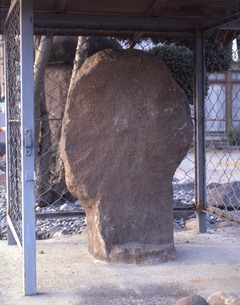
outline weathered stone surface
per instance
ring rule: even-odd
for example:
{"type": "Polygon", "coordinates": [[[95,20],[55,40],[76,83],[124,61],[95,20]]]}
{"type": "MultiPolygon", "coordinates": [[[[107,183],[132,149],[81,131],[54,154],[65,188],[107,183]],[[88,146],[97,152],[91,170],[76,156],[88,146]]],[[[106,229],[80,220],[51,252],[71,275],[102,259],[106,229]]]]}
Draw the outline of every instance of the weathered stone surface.
{"type": "Polygon", "coordinates": [[[222,208],[234,209],[240,206],[240,181],[232,181],[234,182],[225,183],[212,190],[211,191],[207,196],[206,201],[207,199],[207,204],[213,206],[217,207],[222,208]]]}
{"type": "MultiPolygon", "coordinates": [[[[67,36],[54,36],[53,43],[50,55],[48,59],[48,65],[45,72],[45,87],[46,113],[42,113],[45,123],[48,118],[47,124],[49,124],[42,129],[49,130],[44,137],[45,141],[47,136],[49,139],[49,143],[44,145],[45,147],[49,147],[49,150],[42,152],[41,147],[39,150],[39,155],[43,154],[44,162],[49,166],[45,173],[39,175],[44,182],[37,182],[37,204],[42,207],[57,202],[68,200],[72,202],[76,200],[68,191],[65,182],[65,173],[63,163],[59,155],[59,145],[63,115],[67,98],[68,91],[70,80],[72,75],[73,61],[76,51],[78,38],[73,36],[65,37],[67,36]]],[[[104,37],[90,37],[87,40],[86,47],[81,47],[87,58],[100,50],[108,48],[121,49],[121,45],[116,40],[104,37]]],[[[0,142],[0,157],[5,151],[5,145],[3,142],[4,147],[2,147],[0,142]]]]}
{"type": "Polygon", "coordinates": [[[112,50],[108,49],[100,52],[87,59],[79,71],[70,88],[64,118],[60,148],[65,167],[67,184],[69,189],[79,200],[86,211],[87,217],[89,251],[96,258],[109,261],[140,262],[151,260],[160,261],[166,261],[175,257],[175,251],[173,239],[172,182],[174,172],[186,154],[192,138],[192,123],[189,114],[188,102],[185,95],[175,82],[162,61],[148,54],[134,50],[112,50]]]}
{"type": "Polygon", "coordinates": [[[208,301],[209,305],[240,305],[240,300],[236,294],[230,292],[218,291],[219,292],[214,293],[208,297],[208,301]]]}
{"type": "Polygon", "coordinates": [[[192,296],[185,297],[178,300],[175,304],[176,305],[209,305],[207,301],[200,296],[198,295],[190,295],[192,296]]]}

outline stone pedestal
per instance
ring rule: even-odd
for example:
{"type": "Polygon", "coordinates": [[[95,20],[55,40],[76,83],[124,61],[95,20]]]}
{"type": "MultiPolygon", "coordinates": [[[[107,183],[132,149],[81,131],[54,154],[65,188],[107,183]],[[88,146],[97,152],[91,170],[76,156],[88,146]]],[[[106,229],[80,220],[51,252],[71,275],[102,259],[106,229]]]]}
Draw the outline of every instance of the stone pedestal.
{"type": "Polygon", "coordinates": [[[139,263],[147,261],[166,261],[175,258],[173,235],[172,179],[176,169],[186,154],[192,139],[192,125],[188,103],[186,96],[173,79],[164,63],[151,55],[135,50],[112,50],[108,49],[100,52],[87,59],[79,71],[76,78],[71,84],[65,112],[60,146],[66,173],[66,180],[69,190],[79,199],[87,214],[87,220],[89,251],[95,258],[112,262],[120,262],[139,263]]]}

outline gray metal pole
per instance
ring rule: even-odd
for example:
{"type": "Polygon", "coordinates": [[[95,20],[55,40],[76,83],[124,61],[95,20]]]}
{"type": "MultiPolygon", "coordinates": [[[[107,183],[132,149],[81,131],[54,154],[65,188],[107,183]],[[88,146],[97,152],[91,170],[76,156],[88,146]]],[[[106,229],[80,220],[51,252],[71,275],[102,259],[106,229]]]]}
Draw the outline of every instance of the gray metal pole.
{"type": "Polygon", "coordinates": [[[23,271],[24,295],[31,295],[36,294],[36,251],[35,228],[35,206],[34,183],[34,87],[33,64],[33,0],[20,0],[20,20],[21,42],[20,47],[21,65],[21,124],[21,140],[22,145],[21,149],[22,155],[22,209],[23,255],[23,271]]]}
{"type": "Polygon", "coordinates": [[[205,170],[206,166],[205,155],[205,128],[204,124],[205,116],[205,108],[204,104],[205,100],[205,75],[204,52],[204,40],[203,33],[200,29],[196,29],[194,39],[194,72],[195,106],[195,159],[196,167],[195,171],[196,183],[195,187],[196,199],[196,212],[198,227],[198,233],[204,233],[207,231],[206,224],[206,215],[203,211],[205,204],[205,191],[206,175],[205,170]]]}

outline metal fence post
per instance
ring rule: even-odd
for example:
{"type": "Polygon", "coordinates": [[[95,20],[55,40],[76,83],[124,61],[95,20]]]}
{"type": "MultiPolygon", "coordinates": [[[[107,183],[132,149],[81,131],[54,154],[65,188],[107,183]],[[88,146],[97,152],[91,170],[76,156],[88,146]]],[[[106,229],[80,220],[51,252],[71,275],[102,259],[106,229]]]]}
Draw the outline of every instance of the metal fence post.
{"type": "Polygon", "coordinates": [[[34,183],[34,102],[34,88],[33,65],[33,0],[20,0],[20,23],[21,43],[20,47],[21,61],[21,110],[22,122],[21,129],[22,145],[21,149],[22,153],[22,197],[23,203],[22,210],[23,254],[23,269],[24,295],[32,295],[36,293],[36,263],[35,218],[35,206],[34,183]]]}
{"type": "Polygon", "coordinates": [[[198,227],[198,233],[205,233],[207,229],[206,228],[206,214],[202,211],[205,206],[205,185],[206,181],[205,164],[205,126],[204,122],[205,118],[205,108],[204,104],[205,100],[205,73],[204,50],[204,38],[203,33],[200,29],[196,29],[194,39],[194,86],[195,92],[194,96],[195,100],[195,152],[196,167],[195,170],[196,183],[195,187],[196,205],[196,212],[198,227]]]}

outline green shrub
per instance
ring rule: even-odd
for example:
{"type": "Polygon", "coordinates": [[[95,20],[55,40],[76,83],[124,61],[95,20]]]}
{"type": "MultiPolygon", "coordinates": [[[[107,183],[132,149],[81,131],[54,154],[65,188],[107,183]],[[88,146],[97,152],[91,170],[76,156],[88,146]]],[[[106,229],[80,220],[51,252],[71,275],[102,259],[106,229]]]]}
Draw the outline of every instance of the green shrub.
{"type": "MultiPolygon", "coordinates": [[[[232,62],[232,43],[230,43],[226,46],[225,47],[221,47],[219,43],[213,38],[215,37],[211,37],[205,40],[205,61],[206,71],[209,73],[217,72],[226,71],[229,69],[232,62]]],[[[166,46],[178,46],[185,47],[192,51],[193,51],[194,47],[194,43],[193,39],[164,39],[160,38],[154,41],[155,44],[160,44],[166,46]]]]}
{"type": "Polygon", "coordinates": [[[178,84],[184,91],[190,103],[192,103],[193,99],[193,56],[192,51],[185,47],[172,45],[166,45],[162,46],[156,46],[149,50],[150,53],[158,57],[163,60],[175,80],[178,84]]]}
{"type": "Polygon", "coordinates": [[[206,70],[211,73],[216,72],[226,71],[229,69],[232,62],[232,43],[231,43],[226,47],[221,48],[213,39],[208,39],[205,43],[205,56],[206,70]]]}
{"type": "MultiPolygon", "coordinates": [[[[180,40],[170,44],[163,43],[160,45],[154,47],[148,51],[152,54],[162,59],[170,71],[173,77],[178,84],[184,91],[190,103],[193,103],[193,83],[194,79],[193,75],[193,51],[189,49],[193,47],[192,40],[180,40]],[[178,41],[180,45],[176,45],[178,41]],[[189,48],[186,46],[184,44],[189,46],[189,48]]],[[[231,43],[228,47],[220,48],[217,43],[210,39],[205,42],[205,58],[206,72],[217,72],[224,71],[228,70],[230,66],[232,61],[231,43]]],[[[207,73],[205,76],[205,96],[207,96],[208,90],[208,84],[207,73]]]]}
{"type": "Polygon", "coordinates": [[[237,127],[236,127],[232,125],[228,126],[227,127],[227,128],[226,132],[227,138],[230,144],[235,146],[239,146],[240,144],[240,125],[237,127]]]}

